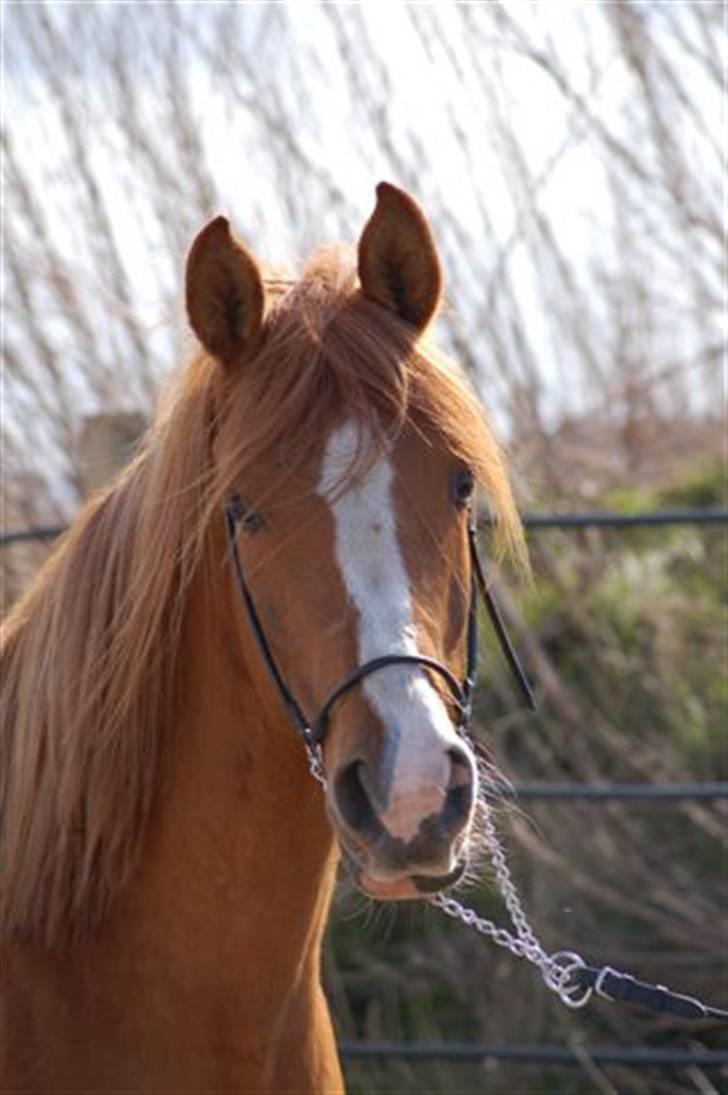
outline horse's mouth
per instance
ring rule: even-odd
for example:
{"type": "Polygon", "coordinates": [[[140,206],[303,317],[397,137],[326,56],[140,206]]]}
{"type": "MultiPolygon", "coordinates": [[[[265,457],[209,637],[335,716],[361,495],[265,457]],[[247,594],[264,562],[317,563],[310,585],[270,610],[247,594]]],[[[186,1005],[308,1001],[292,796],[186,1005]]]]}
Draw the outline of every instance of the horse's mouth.
{"type": "Polygon", "coordinates": [[[366,896],[379,900],[420,900],[441,892],[456,884],[462,877],[467,868],[467,860],[464,856],[449,873],[437,876],[413,874],[392,880],[381,881],[370,876],[347,854],[345,858],[346,865],[356,885],[366,896]]]}

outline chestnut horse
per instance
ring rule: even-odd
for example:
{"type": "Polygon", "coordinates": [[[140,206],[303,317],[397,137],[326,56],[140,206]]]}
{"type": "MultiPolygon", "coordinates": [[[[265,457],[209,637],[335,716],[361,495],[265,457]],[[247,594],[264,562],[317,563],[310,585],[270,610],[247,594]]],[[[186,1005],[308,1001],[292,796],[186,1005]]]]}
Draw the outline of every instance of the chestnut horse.
{"type": "Polygon", "coordinates": [[[471,576],[467,532],[469,497],[476,480],[487,490],[504,546],[522,555],[521,533],[500,454],[461,375],[425,339],[441,295],[441,267],[427,221],[410,196],[382,183],[355,256],[341,247],[316,254],[297,281],[266,274],[218,216],[196,238],[186,264],[186,311],[201,347],[172,386],[135,461],[86,507],[5,625],[2,652],[3,1090],[42,1092],[331,1092],[343,1090],[335,1042],[320,979],[321,943],[341,846],[364,893],[388,900],[437,892],[461,876],[466,859],[478,786],[473,754],[456,727],[447,679],[420,659],[435,659],[455,676],[463,674],[471,576]],[[286,685],[311,718],[331,689],[365,663],[389,656],[330,705],[322,751],[326,790],[309,775],[307,755],[265,658],[255,620],[286,685]],[[242,580],[255,607],[246,610],[242,580]]]}

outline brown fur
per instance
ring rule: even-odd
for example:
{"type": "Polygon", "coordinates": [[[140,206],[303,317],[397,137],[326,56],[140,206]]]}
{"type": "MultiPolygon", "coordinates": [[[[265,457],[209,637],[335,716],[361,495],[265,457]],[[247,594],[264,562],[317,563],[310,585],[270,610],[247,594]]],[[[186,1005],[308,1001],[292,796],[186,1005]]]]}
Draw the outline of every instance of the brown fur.
{"type": "MultiPolygon", "coordinates": [[[[270,278],[268,308],[254,351],[224,371],[205,353],[196,355],[171,385],[138,457],[113,485],[89,502],[31,588],[11,612],[2,630],[2,806],[3,935],[17,942],[7,965],[21,987],[8,1021],[56,1028],[55,1049],[87,1035],[90,1055],[68,1069],[65,1084],[96,1085],[101,1075],[119,1089],[170,1090],[170,1077],[185,1077],[184,1090],[205,1090],[213,1073],[193,1061],[223,1058],[209,1047],[185,1042],[186,1017],[173,1021],[188,991],[190,1006],[206,998],[189,965],[219,972],[221,988],[210,987],[210,1005],[233,1017],[241,986],[218,932],[198,924],[202,906],[223,919],[235,947],[249,946],[251,916],[275,953],[284,937],[293,951],[280,950],[280,973],[270,972],[271,1010],[254,1001],[250,1022],[296,1029],[296,1008],[302,1009],[296,1053],[312,1055],[307,1091],[338,1083],[331,1032],[318,985],[318,951],[333,878],[333,844],[318,790],[308,779],[302,752],[271,693],[243,624],[224,558],[221,511],[231,493],[240,491],[284,532],[251,566],[251,580],[275,552],[288,552],[289,602],[309,576],[300,560],[320,557],[323,514],[305,503],[313,485],[300,470],[312,468],[327,431],[344,417],[359,417],[375,440],[413,431],[470,465],[488,492],[502,544],[524,561],[522,533],[498,450],[471,394],[454,367],[397,317],[361,295],[349,253],[338,249],[318,254],[296,283],[270,278]],[[114,1026],[120,977],[130,1003],[155,989],[141,1028],[129,1010],[122,1042],[137,1045],[128,1074],[119,1072],[124,1054],[114,1026]],[[288,883],[296,886],[300,933],[292,932],[276,900],[278,861],[290,851],[294,857],[288,883]],[[229,841],[249,867],[238,875],[226,859],[216,874],[211,863],[229,841]],[[231,809],[227,796],[236,771],[247,829],[231,809]],[[80,979],[76,1011],[63,1011],[69,977],[80,979]],[[155,1055],[163,1028],[170,1030],[169,1069],[155,1055]],[[300,1001],[286,980],[294,963],[303,963],[300,1001]],[[150,974],[159,953],[169,956],[168,974],[150,974]],[[297,805],[285,806],[285,794],[297,795],[297,805]],[[221,885],[226,901],[212,904],[221,885]],[[46,987],[32,996],[34,978],[46,987]],[[88,989],[92,968],[99,988],[88,989]]],[[[300,1073],[285,1074],[284,1034],[250,1066],[238,1062],[221,1085],[237,1091],[246,1076],[275,1091],[297,1086],[300,1073]]],[[[364,451],[346,478],[352,479],[373,453],[364,451]]],[[[49,1048],[47,1076],[63,1078],[49,1048]]],[[[22,1075],[34,1076],[29,1048],[22,1075]]],[[[268,1046],[269,1032],[250,1044],[268,1046]]],[[[321,555],[322,576],[332,565],[321,555]]]]}

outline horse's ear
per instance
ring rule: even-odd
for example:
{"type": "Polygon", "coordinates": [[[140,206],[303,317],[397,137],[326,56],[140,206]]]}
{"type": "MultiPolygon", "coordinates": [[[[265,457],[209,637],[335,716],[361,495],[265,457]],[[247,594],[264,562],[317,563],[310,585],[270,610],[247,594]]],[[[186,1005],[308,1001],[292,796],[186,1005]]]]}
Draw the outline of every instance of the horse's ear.
{"type": "Polygon", "coordinates": [[[256,261],[241,244],[234,239],[227,218],[219,216],[206,225],[194,240],[188,256],[186,268],[186,306],[191,327],[206,350],[224,363],[230,362],[253,343],[261,327],[264,307],[264,292],[262,278],[256,261]]]}
{"type": "Polygon", "coordinates": [[[361,235],[358,248],[358,274],[364,295],[382,305],[419,330],[424,328],[437,310],[442,288],[442,274],[439,258],[429,225],[420,207],[407,193],[386,182],[380,182],[376,188],[377,204],[361,235]]]}

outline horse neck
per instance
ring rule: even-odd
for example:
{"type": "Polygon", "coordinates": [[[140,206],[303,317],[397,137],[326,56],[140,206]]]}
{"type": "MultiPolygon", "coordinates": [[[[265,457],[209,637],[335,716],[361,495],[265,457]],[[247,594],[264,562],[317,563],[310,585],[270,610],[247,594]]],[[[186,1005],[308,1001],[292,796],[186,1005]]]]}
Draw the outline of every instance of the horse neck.
{"type": "Polygon", "coordinates": [[[156,924],[164,950],[177,945],[187,964],[192,940],[203,977],[205,962],[214,978],[237,961],[251,978],[256,960],[265,967],[265,983],[270,992],[289,991],[297,968],[318,974],[318,954],[335,875],[336,853],[320,787],[308,773],[304,751],[277,700],[258,673],[258,689],[253,685],[255,651],[225,573],[225,544],[217,530],[211,536],[206,562],[192,584],[177,664],[178,696],[176,721],[170,732],[157,817],[151,832],[141,876],[145,923],[156,924]]]}

